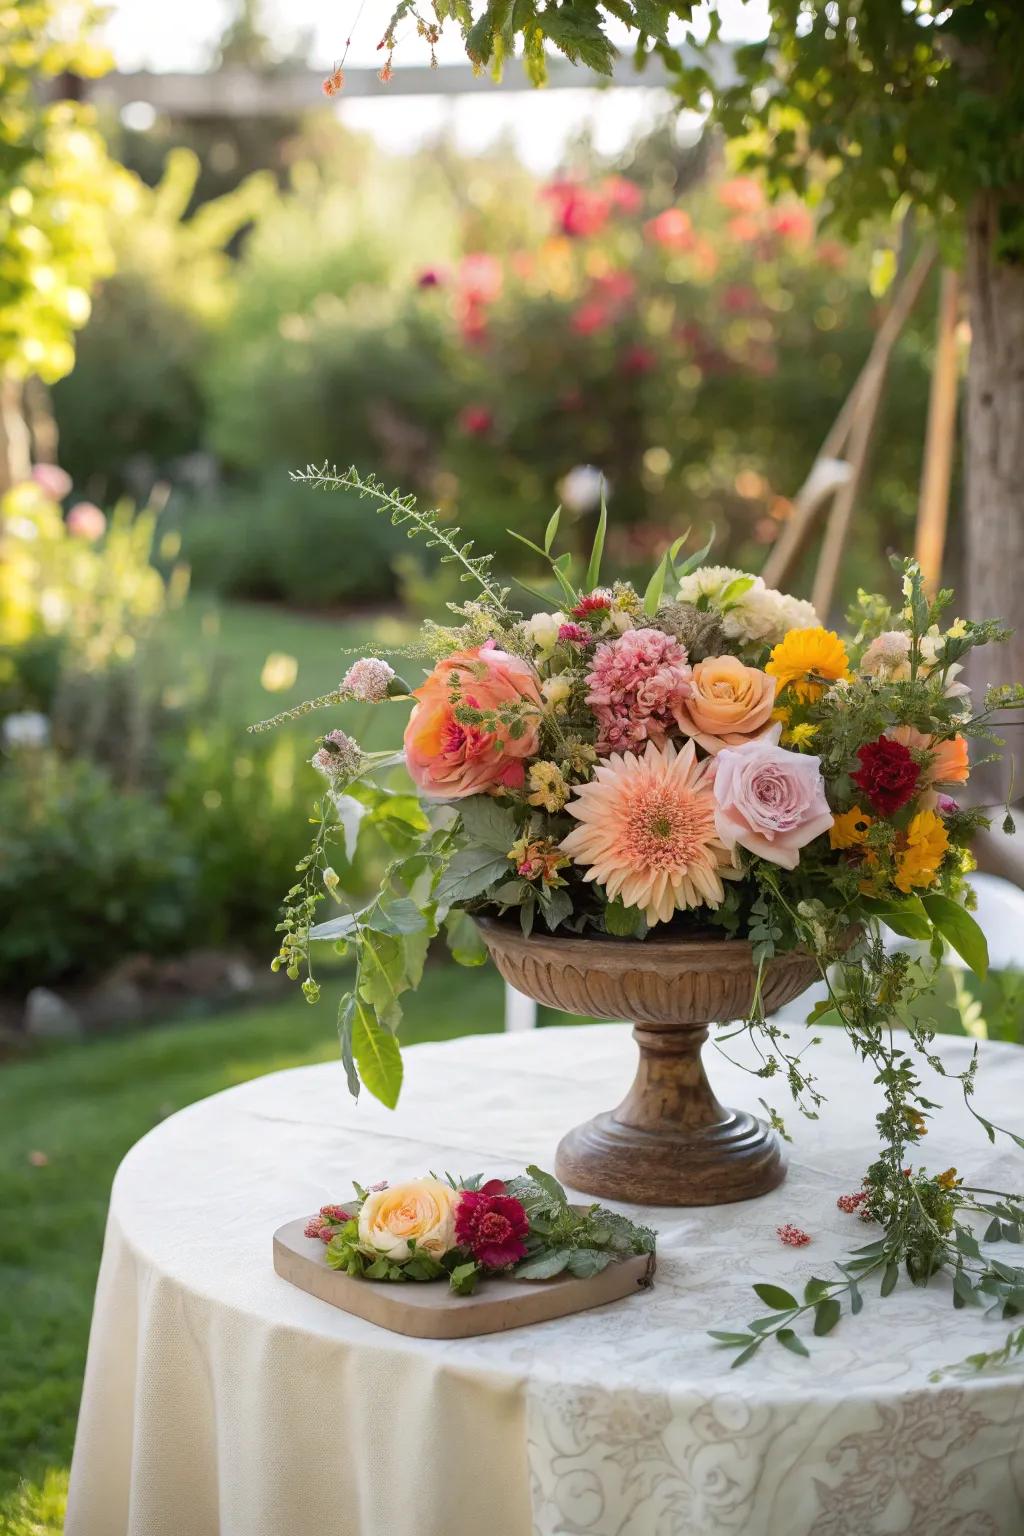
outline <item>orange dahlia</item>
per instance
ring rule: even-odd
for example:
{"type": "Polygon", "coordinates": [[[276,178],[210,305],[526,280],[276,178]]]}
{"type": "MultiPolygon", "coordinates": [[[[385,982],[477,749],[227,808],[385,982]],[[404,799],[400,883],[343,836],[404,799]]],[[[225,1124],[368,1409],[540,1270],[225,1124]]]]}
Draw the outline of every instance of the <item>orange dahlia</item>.
{"type": "Polygon", "coordinates": [[[693,743],[688,741],[678,752],[670,742],[660,749],[649,741],[643,755],[613,754],[597,767],[593,779],[575,790],[576,798],[566,808],[580,823],[561,843],[562,849],[587,871],[584,878],[604,885],[609,898],[643,910],[649,925],[670,920],[676,910],[705,905],[716,910],[725,898],[721,873],[732,868],[731,856],[717,833],[710,775],[711,759],[698,764],[693,743]]]}

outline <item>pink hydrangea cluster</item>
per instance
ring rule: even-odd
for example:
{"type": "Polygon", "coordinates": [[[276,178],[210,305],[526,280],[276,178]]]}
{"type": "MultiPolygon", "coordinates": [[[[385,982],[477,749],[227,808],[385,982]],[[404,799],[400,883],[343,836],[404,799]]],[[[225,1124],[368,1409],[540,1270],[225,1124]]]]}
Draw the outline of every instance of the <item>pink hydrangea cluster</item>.
{"type": "Polygon", "coordinates": [[[650,740],[660,747],[675,724],[675,709],[692,694],[691,674],[686,651],[676,640],[657,629],[633,629],[598,646],[587,679],[587,700],[599,724],[597,751],[601,755],[632,750],[650,740]]]}

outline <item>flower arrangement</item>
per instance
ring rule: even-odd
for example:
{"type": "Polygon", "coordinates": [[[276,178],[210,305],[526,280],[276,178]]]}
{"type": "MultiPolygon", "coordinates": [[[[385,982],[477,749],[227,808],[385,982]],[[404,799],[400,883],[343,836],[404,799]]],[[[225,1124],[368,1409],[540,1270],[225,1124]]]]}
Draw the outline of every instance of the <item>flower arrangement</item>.
{"type": "MultiPolygon", "coordinates": [[[[339,731],[326,734],[313,761],[327,782],[314,819],[315,838],[286,901],[276,962],[316,1000],[310,941],[328,940],[355,962],[355,981],[340,1007],[339,1034],[352,1092],[364,1085],[390,1106],[399,1096],[401,996],[418,982],[429,941],[443,930],[455,959],[474,965],[487,957],[473,917],[485,915],[558,934],[609,936],[641,944],[652,931],[747,939],[757,968],[796,947],[813,955],[829,990],[808,1021],[828,1016],[876,1068],[882,1099],[879,1160],[870,1171],[872,1207],[885,1232],[866,1257],[887,1276],[901,1263],[917,1283],[946,1268],[976,1298],[986,1291],[1012,1316],[1024,1273],[983,1259],[965,1213],[987,1209],[993,1223],[1015,1226],[1018,1197],[999,1195],[990,1210],[960,1183],[941,1187],[923,1170],[906,1175],[935,1106],[923,1093],[912,1053],[893,1040],[894,1022],[919,1055],[944,1072],[921,1008],[947,943],[981,976],[988,965],[985,937],[970,913],[971,841],[988,817],[953,798],[969,776],[967,742],[993,743],[997,712],[1024,703],[1024,688],[992,689],[974,704],[960,674],[967,653],[1007,635],[999,621],[949,620],[952,592],[927,596],[916,564],[899,562],[899,600],[859,593],[846,639],[826,628],[808,603],[769,588],[755,575],[705,563],[710,546],[682,559],[685,536],[664,553],[644,589],[601,577],[607,518],[603,506],[586,565],[557,549],[558,512],[531,551],[548,562],[558,601],[526,587],[542,608],[525,616],[460,533],[373,480],[324,468],[297,477],[321,488],[354,488],[414,536],[421,534],[478,589],[447,624],[426,623],[421,638],[429,674],[413,688],[378,658],[358,660],[335,691],[289,714],[350,699],[411,701],[402,754],[367,754],[339,731]],[[372,901],[353,911],[328,854],[369,822],[382,828],[396,852],[372,901]],[[379,771],[404,761],[417,794],[381,785],[379,771]],[[882,927],[925,946],[914,954],[887,949],[882,927]],[[314,921],[325,899],[349,908],[326,923],[314,921]]],[[[759,1078],[784,1077],[800,1110],[815,1116],[823,1102],[804,1056],[765,1012],[758,983],[745,1027],[756,1049],[759,1078]]],[[[840,1293],[856,1298],[857,1259],[845,1279],[825,1287],[818,1333],[839,1316],[840,1293]]],[[[951,1078],[987,1134],[998,1132],[973,1103],[976,1063],[951,1078]]],[[[758,1349],[771,1329],[743,1339],[741,1359],[758,1349]]],[[[786,1134],[779,1112],[767,1106],[774,1127],[786,1134]]]]}
{"type": "Polygon", "coordinates": [[[358,1278],[396,1282],[447,1280],[456,1294],[471,1295],[480,1279],[498,1275],[539,1282],[565,1273],[579,1279],[596,1275],[612,1263],[633,1254],[654,1254],[655,1233],[595,1204],[587,1208],[572,1208],[558,1180],[532,1165],[524,1175],[510,1180],[427,1176],[391,1186],[385,1181],[366,1188],[356,1185],[356,1199],[343,1205],[326,1204],[306,1224],[305,1236],[324,1242],[329,1266],[358,1278]]]}

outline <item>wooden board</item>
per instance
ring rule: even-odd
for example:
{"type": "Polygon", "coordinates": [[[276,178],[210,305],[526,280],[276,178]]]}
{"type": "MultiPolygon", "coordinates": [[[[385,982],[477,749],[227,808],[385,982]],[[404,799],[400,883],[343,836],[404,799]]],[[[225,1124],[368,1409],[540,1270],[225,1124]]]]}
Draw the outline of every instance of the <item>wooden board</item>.
{"type": "Polygon", "coordinates": [[[585,1279],[561,1276],[541,1282],[496,1278],[483,1281],[474,1296],[456,1296],[445,1282],[403,1283],[359,1280],[329,1268],[321,1241],[304,1237],[305,1217],[283,1224],[273,1235],[274,1269],[283,1279],[330,1304],[388,1330],[416,1338],[456,1339],[497,1332],[557,1318],[615,1301],[651,1287],[655,1266],[654,1254],[633,1256],[612,1263],[598,1275],[585,1279]]]}

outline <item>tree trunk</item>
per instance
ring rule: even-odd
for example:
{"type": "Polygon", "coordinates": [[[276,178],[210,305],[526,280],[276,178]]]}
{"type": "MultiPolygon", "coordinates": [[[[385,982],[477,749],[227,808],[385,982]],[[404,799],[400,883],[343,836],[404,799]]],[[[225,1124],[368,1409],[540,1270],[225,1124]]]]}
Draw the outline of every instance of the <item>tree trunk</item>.
{"type": "Polygon", "coordinates": [[[23,411],[23,387],[21,381],[8,375],[0,375],[0,495],[29,476],[31,469],[31,446],[30,435],[23,411]]]}
{"type": "MultiPolygon", "coordinates": [[[[1005,645],[982,648],[973,655],[969,675],[978,709],[986,685],[1024,681],[1024,263],[998,260],[997,249],[999,202],[995,194],[980,194],[968,219],[966,276],[971,332],[966,419],[965,612],[975,619],[999,617],[1016,631],[1005,645]]],[[[1005,797],[1010,777],[1010,758],[1017,757],[1015,799],[1024,787],[1024,735],[1019,714],[1003,716],[996,724],[997,733],[1005,737],[1004,760],[981,770],[972,782],[975,802],[991,803],[1005,797]]]]}

